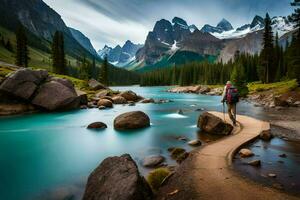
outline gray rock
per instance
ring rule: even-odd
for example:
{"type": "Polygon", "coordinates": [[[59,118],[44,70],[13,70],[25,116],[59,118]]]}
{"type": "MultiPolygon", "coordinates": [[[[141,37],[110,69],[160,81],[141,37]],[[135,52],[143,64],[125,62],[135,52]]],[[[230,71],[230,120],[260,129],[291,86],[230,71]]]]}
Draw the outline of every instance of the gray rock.
{"type": "Polygon", "coordinates": [[[206,133],[220,135],[228,135],[232,133],[233,127],[232,125],[224,122],[223,120],[216,116],[207,112],[206,112],[199,116],[197,127],[198,126],[204,132],[206,133]]]}
{"type": "Polygon", "coordinates": [[[87,105],[88,103],[88,98],[87,93],[79,90],[76,90],[77,95],[79,99],[81,105],[87,105]]]}
{"type": "Polygon", "coordinates": [[[114,128],[118,130],[122,130],[135,129],[149,127],[150,125],[150,119],[144,112],[138,111],[133,111],[135,112],[130,112],[122,114],[115,118],[114,123],[114,128]]]}
{"type": "Polygon", "coordinates": [[[82,200],[144,200],[148,200],[152,199],[152,192],[150,187],[143,177],[141,176],[139,172],[136,164],[130,156],[126,154],[119,157],[110,157],[105,159],[89,176],[84,195],[82,200]]]}
{"type": "Polygon", "coordinates": [[[71,89],[74,89],[74,85],[70,80],[56,77],[50,77],[48,81],[48,82],[53,81],[58,82],[67,87],[71,89]]]}
{"type": "Polygon", "coordinates": [[[97,81],[98,80],[92,79],[90,80],[89,80],[88,84],[91,89],[94,90],[106,89],[106,87],[102,84],[97,81]]]}
{"type": "Polygon", "coordinates": [[[249,162],[248,161],[248,165],[254,166],[257,167],[261,166],[261,161],[259,160],[253,160],[249,162]]]}
{"type": "Polygon", "coordinates": [[[163,161],[164,163],[165,158],[162,156],[158,155],[156,156],[152,156],[146,157],[143,161],[143,166],[146,167],[153,168],[159,166],[163,161]]]}
{"type": "Polygon", "coordinates": [[[48,76],[48,72],[45,70],[38,70],[36,71],[28,69],[21,69],[17,71],[16,71],[8,76],[1,84],[0,87],[0,91],[3,91],[15,96],[23,99],[28,100],[32,97],[35,92],[40,84],[44,81],[45,81],[48,76]]]}
{"type": "Polygon", "coordinates": [[[37,94],[32,101],[32,104],[43,108],[47,110],[52,111],[60,109],[72,109],[79,108],[80,100],[77,95],[73,87],[72,89],[71,89],[60,83],[55,81],[51,81],[42,85],[37,92],[37,94]]]}

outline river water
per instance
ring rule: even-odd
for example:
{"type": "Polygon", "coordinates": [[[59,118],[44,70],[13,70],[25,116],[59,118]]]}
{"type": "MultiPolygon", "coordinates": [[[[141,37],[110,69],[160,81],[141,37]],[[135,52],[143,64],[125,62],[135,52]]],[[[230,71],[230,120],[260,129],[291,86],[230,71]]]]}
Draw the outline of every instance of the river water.
{"type": "MultiPolygon", "coordinates": [[[[136,104],[136,106],[129,106],[117,105],[113,109],[103,110],[94,109],[55,113],[44,113],[0,118],[0,199],[10,200],[45,199],[80,199],[88,176],[99,163],[108,156],[117,156],[128,152],[134,158],[143,174],[148,172],[139,164],[146,155],[160,154],[167,157],[167,163],[171,165],[175,164],[168,156],[167,147],[182,147],[188,150],[193,150],[185,142],[177,140],[176,136],[184,136],[191,140],[199,137],[196,125],[198,116],[203,112],[197,109],[222,111],[222,105],[219,97],[190,94],[173,94],[165,92],[168,87],[143,87],[133,86],[131,87],[116,87],[112,89],[123,91],[130,89],[142,96],[148,98],[173,100],[173,102],[161,104],[136,104]],[[113,129],[113,119],[123,112],[141,110],[148,114],[151,120],[151,127],[136,131],[118,132],[113,129]],[[108,128],[102,131],[87,130],[86,125],[96,121],[101,121],[107,124],[108,128]],[[177,114],[178,109],[183,110],[183,115],[177,114]]],[[[241,102],[238,108],[238,113],[253,116],[262,115],[262,109],[245,102],[241,102]]]]}

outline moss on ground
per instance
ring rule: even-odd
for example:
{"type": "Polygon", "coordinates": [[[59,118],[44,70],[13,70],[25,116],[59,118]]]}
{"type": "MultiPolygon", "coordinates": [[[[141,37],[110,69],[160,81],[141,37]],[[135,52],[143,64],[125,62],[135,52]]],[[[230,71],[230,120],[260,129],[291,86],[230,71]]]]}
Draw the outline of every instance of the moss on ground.
{"type": "Polygon", "coordinates": [[[147,181],[153,190],[153,191],[157,191],[160,187],[165,179],[171,174],[170,170],[167,168],[159,168],[150,172],[147,177],[147,181]]]}
{"type": "Polygon", "coordinates": [[[3,78],[10,73],[14,71],[15,71],[15,69],[11,67],[4,66],[0,66],[0,78],[3,78]]]}
{"type": "Polygon", "coordinates": [[[250,83],[249,82],[248,87],[250,94],[258,93],[268,91],[272,91],[272,93],[277,95],[286,93],[287,92],[292,91],[297,89],[298,87],[297,81],[294,79],[295,80],[291,80],[279,82],[274,83],[264,84],[260,82],[256,82],[250,83]]]}

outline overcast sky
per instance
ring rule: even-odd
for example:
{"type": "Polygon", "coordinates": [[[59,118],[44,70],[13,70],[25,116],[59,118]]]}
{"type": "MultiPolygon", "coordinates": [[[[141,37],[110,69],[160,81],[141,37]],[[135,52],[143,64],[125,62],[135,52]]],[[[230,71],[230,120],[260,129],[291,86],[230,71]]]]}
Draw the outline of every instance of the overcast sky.
{"type": "Polygon", "coordinates": [[[253,18],[256,14],[264,16],[267,11],[272,16],[285,16],[291,13],[292,9],[289,5],[290,0],[197,0],[44,0],[46,3],[60,14],[67,25],[77,29],[89,37],[96,50],[100,49],[106,44],[113,47],[118,44],[122,45],[128,39],[136,43],[144,43],[148,32],[153,29],[155,22],[163,18],[170,20],[175,16],[183,18],[190,24],[195,24],[200,30],[204,24],[216,25],[223,17],[231,22],[234,27],[238,27],[246,23],[250,23],[253,18]]]}

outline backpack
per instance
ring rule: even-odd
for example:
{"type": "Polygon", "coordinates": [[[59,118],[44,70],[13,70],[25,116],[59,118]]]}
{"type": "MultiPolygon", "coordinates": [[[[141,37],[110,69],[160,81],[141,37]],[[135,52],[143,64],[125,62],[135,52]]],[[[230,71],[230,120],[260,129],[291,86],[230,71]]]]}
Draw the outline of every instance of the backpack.
{"type": "Polygon", "coordinates": [[[239,96],[238,89],[231,85],[229,85],[226,90],[227,90],[226,95],[226,99],[227,103],[232,104],[238,103],[239,101],[239,96]]]}

